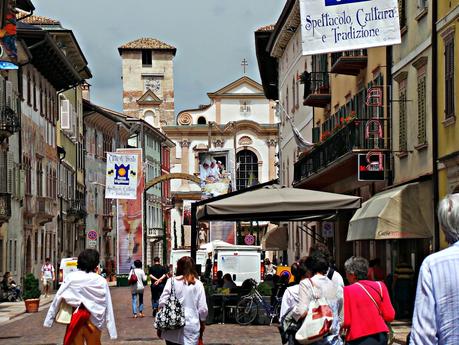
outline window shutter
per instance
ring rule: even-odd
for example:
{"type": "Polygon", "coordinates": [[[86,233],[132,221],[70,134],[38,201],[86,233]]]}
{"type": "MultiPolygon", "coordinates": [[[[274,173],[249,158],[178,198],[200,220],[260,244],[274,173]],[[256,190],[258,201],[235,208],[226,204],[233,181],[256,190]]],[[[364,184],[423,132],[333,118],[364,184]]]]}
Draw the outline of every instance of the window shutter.
{"type": "Polygon", "coordinates": [[[17,184],[18,192],[18,199],[21,200],[24,198],[25,190],[24,192],[25,180],[25,172],[23,169],[19,169],[18,172],[18,180],[17,184]]]}
{"type": "Polygon", "coordinates": [[[15,106],[13,102],[13,86],[11,81],[6,81],[6,105],[13,109],[15,108],[15,106]]]}
{"type": "Polygon", "coordinates": [[[70,117],[70,104],[69,100],[62,100],[61,103],[60,109],[61,129],[68,130],[71,128],[70,117]]]}
{"type": "Polygon", "coordinates": [[[418,121],[418,144],[424,144],[426,141],[426,76],[424,75],[418,78],[418,84],[418,121]]]}
{"type": "Polygon", "coordinates": [[[13,153],[8,151],[7,156],[7,193],[12,194],[14,193],[14,182],[15,184],[14,177],[14,164],[13,153]]]}
{"type": "Polygon", "coordinates": [[[400,90],[399,111],[399,150],[402,151],[407,151],[407,137],[406,133],[407,127],[406,106],[406,90],[402,90],[401,92],[400,90]]]}

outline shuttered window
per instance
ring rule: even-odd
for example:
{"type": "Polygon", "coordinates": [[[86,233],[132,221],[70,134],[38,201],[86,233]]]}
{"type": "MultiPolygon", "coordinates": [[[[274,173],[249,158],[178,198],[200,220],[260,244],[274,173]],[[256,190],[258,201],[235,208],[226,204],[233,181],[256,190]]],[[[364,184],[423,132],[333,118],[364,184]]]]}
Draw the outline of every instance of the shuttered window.
{"type": "Polygon", "coordinates": [[[399,13],[400,27],[401,29],[405,27],[407,23],[406,12],[406,0],[398,0],[399,13]]]}
{"type": "Polygon", "coordinates": [[[426,91],[426,76],[425,74],[418,77],[417,95],[418,99],[417,98],[418,114],[418,144],[425,144],[427,140],[426,135],[426,96],[427,98],[426,91]]]}
{"type": "Polygon", "coordinates": [[[451,34],[445,41],[445,103],[445,118],[448,118],[454,116],[455,108],[454,85],[454,39],[451,34]]]}
{"type": "Polygon", "coordinates": [[[399,90],[399,150],[402,151],[407,151],[407,116],[406,93],[406,89],[404,88],[399,90]]]}

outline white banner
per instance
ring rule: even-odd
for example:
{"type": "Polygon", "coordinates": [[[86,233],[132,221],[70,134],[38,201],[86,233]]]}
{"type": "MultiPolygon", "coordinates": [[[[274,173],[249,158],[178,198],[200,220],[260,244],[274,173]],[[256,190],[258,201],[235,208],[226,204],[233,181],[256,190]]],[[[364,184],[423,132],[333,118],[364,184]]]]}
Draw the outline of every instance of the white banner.
{"type": "Polygon", "coordinates": [[[398,0],[300,0],[302,44],[303,55],[308,55],[366,48],[399,44],[401,40],[398,7],[398,0]]]}
{"type": "Polygon", "coordinates": [[[129,199],[133,200],[137,199],[137,190],[138,162],[138,155],[132,154],[107,153],[106,176],[106,185],[105,198],[114,199],[129,199]]]}

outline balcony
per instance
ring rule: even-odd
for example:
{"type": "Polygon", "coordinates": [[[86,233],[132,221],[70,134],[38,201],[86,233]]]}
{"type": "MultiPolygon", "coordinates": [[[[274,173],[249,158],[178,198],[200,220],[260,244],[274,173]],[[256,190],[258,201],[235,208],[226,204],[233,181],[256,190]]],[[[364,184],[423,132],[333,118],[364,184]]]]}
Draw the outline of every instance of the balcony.
{"type": "Polygon", "coordinates": [[[112,231],[113,227],[113,216],[108,214],[104,215],[103,216],[103,230],[105,233],[110,232],[112,231]]]}
{"type": "Polygon", "coordinates": [[[16,111],[7,105],[0,105],[0,142],[9,137],[19,130],[20,126],[19,117],[16,111]]]}
{"type": "Polygon", "coordinates": [[[365,139],[365,131],[368,120],[353,118],[347,123],[336,130],[328,137],[324,139],[325,132],[322,133],[323,141],[305,156],[295,163],[294,170],[294,185],[310,188],[316,188],[323,187],[342,179],[348,175],[357,175],[357,153],[365,153],[371,150],[386,151],[389,149],[388,138],[378,139],[365,139]]]}
{"type": "Polygon", "coordinates": [[[81,200],[73,200],[70,204],[70,206],[67,210],[67,221],[73,222],[77,222],[77,221],[85,218],[87,214],[85,206],[83,201],[81,200]]]}
{"type": "Polygon", "coordinates": [[[331,71],[332,73],[356,76],[360,74],[361,70],[366,69],[368,57],[366,48],[359,50],[355,50],[347,51],[336,53],[331,53],[331,71]]]}
{"type": "Polygon", "coordinates": [[[329,76],[327,72],[313,72],[309,73],[304,73],[302,76],[302,81],[304,85],[305,89],[304,100],[303,104],[307,106],[326,108],[330,104],[331,100],[331,96],[329,84],[329,76]]]}
{"type": "Polygon", "coordinates": [[[11,194],[9,193],[2,193],[4,192],[0,193],[0,225],[6,222],[10,219],[11,215],[11,194]]]}
{"type": "Polygon", "coordinates": [[[164,233],[164,230],[161,228],[147,228],[147,237],[154,238],[162,238],[164,233]]]}
{"type": "Polygon", "coordinates": [[[46,197],[40,196],[36,198],[36,218],[37,222],[41,225],[43,225],[49,222],[51,222],[54,217],[54,204],[53,199],[46,197]]]}

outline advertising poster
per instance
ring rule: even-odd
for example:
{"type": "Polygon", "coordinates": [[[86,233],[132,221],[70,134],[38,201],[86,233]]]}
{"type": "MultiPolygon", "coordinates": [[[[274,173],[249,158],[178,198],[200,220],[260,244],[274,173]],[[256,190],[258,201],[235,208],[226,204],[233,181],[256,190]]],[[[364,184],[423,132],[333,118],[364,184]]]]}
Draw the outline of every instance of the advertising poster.
{"type": "Polygon", "coordinates": [[[229,161],[228,156],[228,151],[217,151],[213,152],[205,152],[199,154],[199,171],[203,196],[205,198],[213,197],[225,194],[231,191],[232,187],[231,182],[231,167],[228,166],[229,161]]]}
{"type": "Polygon", "coordinates": [[[218,221],[210,221],[210,241],[220,240],[232,244],[236,244],[236,222],[218,221]]]}
{"type": "Polygon", "coordinates": [[[392,45],[401,43],[401,38],[398,8],[398,0],[300,0],[301,30],[303,55],[309,55],[367,48],[392,45]]]}
{"type": "Polygon", "coordinates": [[[125,274],[129,273],[131,266],[135,260],[143,260],[143,202],[144,180],[142,165],[142,149],[120,149],[116,152],[126,155],[135,155],[137,164],[133,167],[137,172],[137,179],[136,198],[132,200],[126,199],[119,199],[117,202],[117,232],[118,248],[117,252],[118,266],[118,274],[125,274]]]}
{"type": "Polygon", "coordinates": [[[138,156],[134,154],[107,153],[106,166],[106,185],[105,198],[112,199],[129,199],[133,200],[137,198],[137,185],[139,166],[138,156]]]}
{"type": "Polygon", "coordinates": [[[18,69],[17,63],[16,26],[16,15],[14,11],[15,1],[9,0],[4,0],[8,3],[4,5],[2,1],[1,6],[5,6],[6,12],[6,16],[3,12],[0,14],[5,15],[5,23],[4,27],[0,31],[0,69],[18,69]]]}

